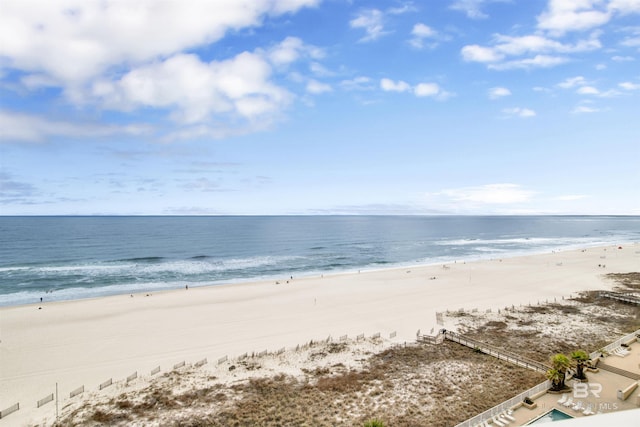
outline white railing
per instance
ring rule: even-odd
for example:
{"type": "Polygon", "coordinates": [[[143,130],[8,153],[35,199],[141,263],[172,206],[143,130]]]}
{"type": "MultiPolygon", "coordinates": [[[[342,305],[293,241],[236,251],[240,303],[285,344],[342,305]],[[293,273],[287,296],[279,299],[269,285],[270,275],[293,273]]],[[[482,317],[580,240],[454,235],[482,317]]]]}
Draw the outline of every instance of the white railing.
{"type": "Polygon", "coordinates": [[[603,352],[610,353],[617,348],[621,346],[621,344],[633,339],[635,337],[640,336],[640,328],[638,330],[620,338],[612,343],[594,352],[590,353],[590,359],[594,359],[600,356],[603,352]]]}
{"type": "Polygon", "coordinates": [[[487,410],[457,425],[456,427],[473,427],[481,424],[486,421],[490,421],[495,416],[512,408],[523,401],[526,397],[530,397],[547,390],[551,387],[551,382],[548,380],[522,393],[487,410]]]}

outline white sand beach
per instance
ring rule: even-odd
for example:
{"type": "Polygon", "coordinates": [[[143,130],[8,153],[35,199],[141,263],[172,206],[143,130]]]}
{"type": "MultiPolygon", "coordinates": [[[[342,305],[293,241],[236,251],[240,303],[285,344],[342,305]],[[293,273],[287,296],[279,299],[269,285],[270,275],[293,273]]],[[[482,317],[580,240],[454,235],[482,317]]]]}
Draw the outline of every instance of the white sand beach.
{"type": "Polygon", "coordinates": [[[24,425],[55,417],[55,401],[37,409],[37,401],[55,392],[57,383],[61,409],[67,403],[70,392],[84,384],[86,390],[97,391],[99,384],[111,379],[122,380],[134,372],[146,375],[159,365],[164,372],[183,361],[189,364],[207,358],[211,364],[224,356],[235,357],[241,354],[294,347],[309,341],[332,337],[397,333],[395,342],[414,341],[418,330],[428,334],[436,325],[435,312],[462,308],[495,309],[565,297],[580,291],[610,288],[614,283],[604,278],[604,274],[640,271],[640,244],[603,247],[467,263],[451,261],[445,265],[415,267],[307,278],[283,278],[278,281],[194,288],[151,294],[123,295],[96,299],[0,308],[0,411],[20,402],[20,410],[0,420],[0,426],[24,425]]]}

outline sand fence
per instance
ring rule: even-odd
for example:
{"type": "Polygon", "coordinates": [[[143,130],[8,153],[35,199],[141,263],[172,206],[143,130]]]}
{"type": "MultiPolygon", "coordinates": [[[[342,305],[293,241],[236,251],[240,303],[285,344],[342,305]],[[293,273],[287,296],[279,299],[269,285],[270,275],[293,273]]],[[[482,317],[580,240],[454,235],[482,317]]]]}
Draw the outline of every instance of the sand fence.
{"type": "MultiPolygon", "coordinates": [[[[284,347],[274,351],[263,350],[259,352],[245,353],[232,359],[226,355],[217,359],[217,365],[221,365],[228,362],[239,361],[249,358],[264,357],[270,354],[276,356],[280,356],[286,352],[286,348],[284,347]]],[[[110,378],[98,385],[98,391],[104,390],[116,384],[127,386],[139,378],[138,371],[135,371],[124,379],[119,381],[110,378]]],[[[56,417],[58,416],[57,411],[57,407],[59,400],[56,383],[56,391],[36,401],[36,407],[40,408],[55,400],[56,402],[56,417]]],[[[208,363],[208,359],[204,358],[192,364],[187,365],[186,361],[181,361],[173,365],[171,371],[178,371],[185,367],[190,366],[197,368],[204,366],[208,363]]],[[[295,351],[309,348],[317,344],[326,343],[330,343],[334,340],[330,336],[323,340],[311,340],[304,344],[298,345],[290,350],[295,351]]],[[[13,405],[0,411],[0,420],[21,409],[20,402],[18,402],[13,405]]],[[[69,392],[69,399],[72,399],[82,394],[86,391],[85,384],[69,392]]],[[[161,372],[161,367],[158,366],[149,372],[151,377],[161,372]]],[[[382,333],[378,332],[371,335],[371,339],[380,339],[382,333]]],[[[365,334],[363,333],[356,336],[356,341],[364,340],[365,334]]],[[[348,339],[348,335],[342,335],[339,342],[346,342],[348,339]]],[[[396,331],[389,333],[389,338],[393,340],[397,335],[396,331]]]]}
{"type": "MultiPolygon", "coordinates": [[[[436,324],[444,327],[444,317],[454,314],[462,314],[469,313],[473,314],[478,313],[483,313],[490,314],[494,312],[493,308],[489,308],[482,310],[476,308],[470,309],[460,308],[456,310],[447,309],[443,312],[436,312],[436,324]]],[[[554,297],[553,300],[548,299],[542,300],[538,300],[533,303],[514,305],[496,309],[496,313],[500,314],[503,310],[507,312],[511,310],[515,310],[519,308],[545,305],[553,303],[558,303],[558,297],[554,297]]],[[[560,301],[565,305],[574,306],[578,306],[583,303],[573,300],[574,296],[575,295],[571,294],[568,297],[562,296],[560,301]]]]}
{"type": "Polygon", "coordinates": [[[14,412],[18,411],[20,407],[19,403],[17,403],[1,411],[0,412],[0,419],[1,419],[9,415],[14,412]]]}
{"type": "Polygon", "coordinates": [[[37,401],[37,406],[38,408],[46,404],[47,403],[52,402],[54,399],[54,393],[51,393],[51,394],[37,401]]]}
{"type": "Polygon", "coordinates": [[[79,387],[76,389],[70,392],[70,398],[72,398],[83,393],[85,391],[84,386],[79,387]]]}

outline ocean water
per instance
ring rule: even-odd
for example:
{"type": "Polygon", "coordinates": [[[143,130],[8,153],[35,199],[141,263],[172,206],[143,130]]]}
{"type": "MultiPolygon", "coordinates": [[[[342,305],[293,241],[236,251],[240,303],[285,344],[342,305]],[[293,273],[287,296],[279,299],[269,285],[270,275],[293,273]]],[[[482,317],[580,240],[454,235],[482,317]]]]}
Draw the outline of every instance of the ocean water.
{"type": "Polygon", "coordinates": [[[422,264],[434,264],[458,260],[476,260],[610,244],[622,244],[640,241],[640,217],[544,216],[296,216],[231,217],[0,217],[0,306],[16,305],[55,300],[66,300],[190,287],[304,276],[422,264]]]}

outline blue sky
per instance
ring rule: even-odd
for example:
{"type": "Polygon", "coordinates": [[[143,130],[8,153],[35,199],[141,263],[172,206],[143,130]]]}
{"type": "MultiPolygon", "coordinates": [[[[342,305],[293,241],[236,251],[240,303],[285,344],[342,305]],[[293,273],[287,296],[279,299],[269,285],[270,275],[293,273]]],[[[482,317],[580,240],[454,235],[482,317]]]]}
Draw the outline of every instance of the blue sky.
{"type": "Polygon", "coordinates": [[[361,1],[355,0],[65,1],[2,0],[0,10],[0,215],[114,214],[640,214],[640,0],[483,0],[361,1]]]}

